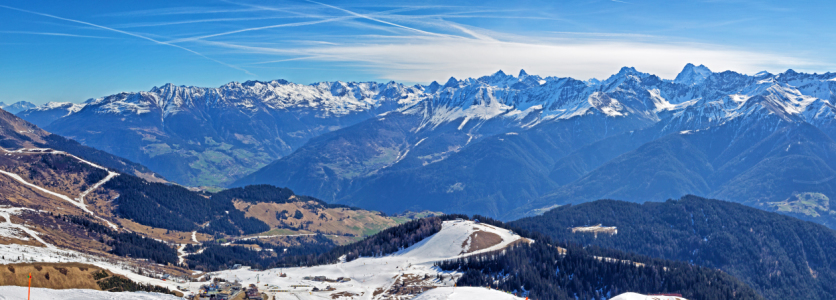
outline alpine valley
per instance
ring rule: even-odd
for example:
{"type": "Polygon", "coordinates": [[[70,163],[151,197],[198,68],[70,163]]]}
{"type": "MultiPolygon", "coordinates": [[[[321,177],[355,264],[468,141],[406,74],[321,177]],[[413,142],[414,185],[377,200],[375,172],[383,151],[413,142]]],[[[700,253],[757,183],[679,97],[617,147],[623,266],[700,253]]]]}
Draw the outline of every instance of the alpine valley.
{"type": "Polygon", "coordinates": [[[498,73],[488,77],[421,86],[363,83],[325,83],[303,86],[278,81],[231,84],[215,90],[169,86],[142,93],[116,95],[79,104],[51,103],[14,114],[0,110],[0,275],[0,297],[22,300],[30,273],[36,297],[102,299],[172,299],[176,296],[243,297],[242,287],[255,297],[318,299],[572,299],[832,299],[835,268],[836,231],[798,218],[833,225],[830,207],[833,141],[832,116],[829,75],[712,73],[704,67],[689,66],[672,82],[627,67],[603,82],[498,73]],[[281,157],[253,172],[234,173],[257,165],[246,157],[281,157]],[[681,193],[715,194],[738,203],[689,196],[660,203],[681,193]],[[87,145],[41,128],[35,122],[83,141],[87,145]],[[135,155],[153,168],[119,156],[135,155]],[[537,214],[508,223],[497,220],[537,214]],[[644,204],[597,199],[614,197],[644,204]],[[139,146],[129,154],[128,142],[139,146]]]}
{"type": "Polygon", "coordinates": [[[516,77],[500,71],[489,76],[410,86],[394,82],[384,83],[326,82],[304,85],[283,81],[230,83],[215,89],[167,85],[146,92],[124,93],[88,100],[82,104],[50,103],[16,114],[50,131],[140,163],[169,180],[188,186],[229,187],[263,183],[283,187],[330,202],[395,213],[410,210],[477,213],[505,220],[536,214],[554,206],[606,198],[640,202],[674,198],[693,193],[789,214],[834,227],[836,214],[828,202],[836,196],[836,114],[836,73],[806,74],[789,70],[783,73],[746,75],[730,71],[712,72],[707,67],[688,64],[675,79],[665,79],[627,67],[604,80],[542,77],[521,71],[516,77]]]}

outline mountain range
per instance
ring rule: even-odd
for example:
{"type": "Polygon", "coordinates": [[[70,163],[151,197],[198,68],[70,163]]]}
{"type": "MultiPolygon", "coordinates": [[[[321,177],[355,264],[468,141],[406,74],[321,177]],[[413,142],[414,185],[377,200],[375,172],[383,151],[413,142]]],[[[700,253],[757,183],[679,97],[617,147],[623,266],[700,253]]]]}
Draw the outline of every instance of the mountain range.
{"type": "Polygon", "coordinates": [[[836,212],[829,209],[829,199],[836,196],[831,181],[836,175],[832,161],[836,131],[836,73],[804,74],[790,70],[776,75],[766,72],[748,75],[730,71],[713,72],[706,67],[688,64],[673,81],[627,67],[604,80],[542,77],[521,71],[516,77],[501,71],[489,76],[410,86],[397,83],[361,83],[327,82],[303,85],[283,81],[231,83],[215,89],[167,85],[145,92],[123,93],[76,104],[50,104],[18,113],[23,118],[88,145],[137,161],[172,181],[193,186],[242,186],[250,184],[272,184],[332,202],[391,212],[426,209],[439,211],[475,213],[506,219],[534,214],[557,205],[609,198],[640,202],[697,194],[739,202],[831,224],[836,212]]]}
{"type": "Polygon", "coordinates": [[[227,189],[219,192],[191,191],[175,184],[149,181],[136,177],[138,165],[49,133],[6,112],[0,110],[0,134],[3,138],[0,160],[0,216],[5,220],[0,233],[2,262],[9,265],[6,284],[22,285],[23,272],[33,269],[34,279],[40,287],[100,289],[109,291],[140,290],[179,294],[205,282],[199,271],[214,271],[212,277],[286,285],[309,273],[337,278],[349,272],[352,284],[338,284],[335,290],[325,288],[333,282],[312,283],[336,296],[374,292],[406,296],[419,294],[430,288],[449,286],[482,286],[540,299],[606,298],[625,292],[680,293],[691,299],[764,299],[783,299],[789,294],[824,299],[832,295],[832,259],[827,254],[836,237],[832,229],[731,203],[692,197],[677,201],[639,205],[625,202],[603,201],[561,207],[534,218],[523,219],[507,225],[483,216],[449,215],[419,219],[399,225],[403,221],[370,211],[331,204],[281,188],[263,185],[227,189]],[[618,226],[617,235],[591,238],[586,233],[569,233],[568,227],[588,225],[592,221],[618,226]],[[231,267],[236,263],[275,269],[256,271],[231,267]],[[335,242],[343,243],[381,231],[358,242],[336,247],[335,242]],[[155,273],[173,277],[168,280],[153,279],[155,273]],[[276,277],[276,267],[290,275],[276,277]],[[583,244],[601,245],[608,248],[587,247],[583,244]],[[79,274],[93,269],[97,275],[79,274]],[[93,161],[117,167],[106,168],[93,161]],[[64,152],[47,146],[64,147],[64,152]],[[732,256],[722,251],[739,251],[732,256]],[[637,242],[642,248],[630,248],[637,242]]]}
{"type": "Polygon", "coordinates": [[[0,109],[2,109],[13,114],[26,110],[30,109],[35,108],[38,106],[28,101],[19,101],[11,104],[7,104],[3,102],[0,102],[0,109]]]}

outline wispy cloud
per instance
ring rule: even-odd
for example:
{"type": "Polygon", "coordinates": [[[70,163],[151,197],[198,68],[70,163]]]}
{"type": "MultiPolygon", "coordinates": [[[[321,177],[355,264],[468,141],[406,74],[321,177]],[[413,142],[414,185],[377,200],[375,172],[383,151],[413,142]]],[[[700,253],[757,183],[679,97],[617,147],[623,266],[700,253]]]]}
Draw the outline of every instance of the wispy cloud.
{"type": "Polygon", "coordinates": [[[350,16],[345,16],[343,17],[338,17],[326,19],[301,22],[288,23],[257,27],[253,27],[230,31],[207,35],[178,39],[172,40],[167,42],[172,44],[193,41],[222,36],[241,33],[245,32],[287,27],[295,27],[319,24],[347,20],[356,17],[350,16]]]}
{"type": "Polygon", "coordinates": [[[282,19],[295,18],[291,16],[276,16],[274,17],[253,17],[231,18],[217,18],[207,19],[185,20],[181,21],[159,22],[132,23],[115,25],[109,26],[115,28],[129,28],[150,27],[167,26],[202,23],[223,22],[254,21],[257,20],[282,19]]]}
{"type": "Polygon", "coordinates": [[[62,33],[46,32],[19,31],[0,31],[0,33],[13,34],[18,34],[39,35],[54,36],[67,37],[88,38],[105,39],[109,39],[109,37],[96,36],[82,35],[62,33]]]}
{"type": "Polygon", "coordinates": [[[90,26],[97,28],[119,33],[150,41],[157,44],[169,46],[181,49],[217,63],[239,70],[251,75],[255,75],[244,69],[212,58],[211,58],[193,50],[177,45],[170,43],[157,40],[152,38],[137,34],[105,26],[95,24],[83,21],[66,18],[38,12],[23,9],[2,5],[0,7],[46,17],[90,26]]]}
{"type": "Polygon", "coordinates": [[[231,9],[221,8],[199,7],[175,7],[173,8],[165,8],[120,12],[103,14],[100,16],[119,17],[133,17],[154,16],[177,15],[210,14],[218,14],[237,13],[259,11],[258,9],[231,9]]]}
{"type": "Polygon", "coordinates": [[[674,78],[683,65],[690,63],[704,64],[715,70],[732,70],[752,73],[768,68],[779,68],[789,66],[799,67],[816,65],[816,62],[780,55],[747,51],[708,44],[690,43],[634,42],[623,39],[591,40],[581,39],[562,39],[531,42],[502,41],[489,38],[466,38],[460,37],[415,35],[403,37],[399,43],[388,37],[379,42],[368,36],[360,43],[290,49],[241,45],[227,42],[213,42],[213,45],[251,53],[285,56],[286,58],[263,63],[278,63],[299,60],[305,60],[354,64],[383,78],[407,82],[425,83],[450,77],[477,77],[500,70],[515,71],[521,68],[533,74],[564,76],[579,78],[604,78],[626,65],[667,78],[674,78]]]}
{"type": "Polygon", "coordinates": [[[366,14],[362,14],[342,8],[335,6],[323,3],[310,0],[306,0],[306,1],[328,7],[348,13],[354,16],[366,19],[400,28],[420,33],[428,35],[443,36],[444,35],[426,31],[406,26],[386,21],[382,20],[366,14]]]}

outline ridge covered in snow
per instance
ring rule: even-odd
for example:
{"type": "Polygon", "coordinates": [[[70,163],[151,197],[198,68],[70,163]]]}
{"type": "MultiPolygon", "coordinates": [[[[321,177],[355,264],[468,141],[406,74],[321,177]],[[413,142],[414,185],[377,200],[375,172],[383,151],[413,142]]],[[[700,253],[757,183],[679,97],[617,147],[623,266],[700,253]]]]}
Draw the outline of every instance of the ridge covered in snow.
{"type": "Polygon", "coordinates": [[[320,119],[362,112],[382,113],[392,111],[425,115],[427,124],[434,126],[447,122],[458,121],[463,126],[470,120],[485,120],[501,117],[517,122],[521,126],[531,126],[545,120],[565,119],[588,114],[600,114],[607,117],[623,117],[634,116],[654,122],[661,119],[659,112],[666,111],[688,112],[718,122],[752,113],[754,107],[764,108],[773,113],[800,117],[806,121],[834,114],[833,102],[836,97],[836,74],[803,74],[792,70],[776,75],[763,72],[750,76],[729,71],[716,73],[702,65],[687,64],[673,81],[627,67],[603,81],[595,80],[583,81],[570,78],[542,77],[521,70],[517,76],[500,71],[486,77],[461,79],[451,78],[442,85],[437,82],[426,85],[409,86],[394,82],[383,83],[367,82],[321,82],[307,85],[292,83],[285,80],[234,82],[215,88],[206,88],[168,84],[143,92],[122,93],[89,100],[82,104],[49,102],[31,110],[66,110],[64,117],[88,109],[100,114],[140,115],[159,110],[164,118],[187,110],[230,109],[277,111],[296,110],[312,111],[320,119]],[[768,103],[761,103],[765,97],[768,103]]]}

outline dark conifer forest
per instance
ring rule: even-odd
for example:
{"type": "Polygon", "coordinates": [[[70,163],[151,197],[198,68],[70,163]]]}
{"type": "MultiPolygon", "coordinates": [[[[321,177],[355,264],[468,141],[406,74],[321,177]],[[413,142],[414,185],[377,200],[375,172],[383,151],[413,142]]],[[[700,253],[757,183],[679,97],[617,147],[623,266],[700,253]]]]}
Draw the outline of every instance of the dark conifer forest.
{"type": "Polygon", "coordinates": [[[81,217],[69,215],[62,216],[54,215],[55,218],[60,218],[70,223],[78,225],[82,227],[88,232],[106,244],[111,247],[111,253],[119,256],[137,258],[144,258],[159,264],[176,264],[178,261],[176,250],[167,244],[151,238],[147,238],[132,232],[125,231],[121,232],[117,232],[108,227],[95,222],[87,217],[81,217]]]}
{"type": "Polygon", "coordinates": [[[686,196],[679,200],[671,200],[661,203],[650,202],[643,204],[606,200],[556,208],[540,216],[521,219],[508,224],[530,231],[540,232],[558,241],[603,247],[659,258],[685,262],[723,271],[738,278],[752,287],[767,299],[836,299],[836,232],[821,225],[729,202],[686,196]],[[617,227],[617,235],[604,234],[574,233],[569,228],[598,224],[617,227]]]}

